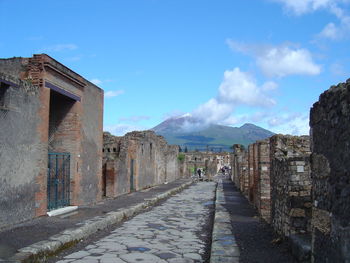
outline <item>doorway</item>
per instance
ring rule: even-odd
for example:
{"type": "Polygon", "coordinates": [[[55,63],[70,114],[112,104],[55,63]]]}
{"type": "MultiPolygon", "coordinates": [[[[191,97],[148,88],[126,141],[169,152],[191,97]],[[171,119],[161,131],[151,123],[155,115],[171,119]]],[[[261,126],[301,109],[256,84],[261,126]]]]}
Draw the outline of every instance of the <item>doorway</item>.
{"type": "Polygon", "coordinates": [[[73,110],[76,101],[53,90],[50,91],[49,129],[48,140],[48,163],[47,188],[48,210],[56,209],[70,205],[70,201],[71,159],[71,154],[72,150],[75,146],[75,135],[77,127],[73,110]]]}

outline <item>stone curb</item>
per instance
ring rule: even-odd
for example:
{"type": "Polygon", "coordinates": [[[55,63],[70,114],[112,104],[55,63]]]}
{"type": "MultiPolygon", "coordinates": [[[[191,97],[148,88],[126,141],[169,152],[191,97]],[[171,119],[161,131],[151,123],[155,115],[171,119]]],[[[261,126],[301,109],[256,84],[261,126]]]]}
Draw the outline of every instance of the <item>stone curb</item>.
{"type": "Polygon", "coordinates": [[[212,237],[212,243],[211,250],[210,263],[218,263],[225,262],[238,263],[239,261],[240,252],[234,236],[232,232],[232,228],[230,219],[230,215],[224,207],[225,199],[222,181],[219,181],[217,187],[216,191],[215,212],[214,223],[212,237]]]}
{"type": "Polygon", "coordinates": [[[126,219],[136,215],[145,209],[152,206],[174,194],[182,190],[193,183],[191,180],[177,187],[160,194],[153,198],[147,199],[143,202],[133,206],[108,213],[104,216],[98,216],[80,223],[81,226],[77,228],[67,229],[58,234],[52,236],[47,240],[41,241],[20,249],[18,251],[15,255],[8,260],[4,261],[0,260],[0,262],[6,262],[17,263],[22,262],[24,263],[45,262],[47,258],[77,243],[82,239],[86,238],[100,230],[102,230],[113,224],[119,223],[126,219]]]}

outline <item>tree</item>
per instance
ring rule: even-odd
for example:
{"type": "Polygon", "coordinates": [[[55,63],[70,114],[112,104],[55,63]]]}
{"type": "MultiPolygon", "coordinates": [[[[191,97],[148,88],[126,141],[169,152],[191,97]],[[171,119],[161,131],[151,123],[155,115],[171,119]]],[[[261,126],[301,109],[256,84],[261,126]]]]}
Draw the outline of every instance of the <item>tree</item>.
{"type": "Polygon", "coordinates": [[[180,145],[179,148],[179,152],[182,152],[182,149],[180,145]]]}
{"type": "Polygon", "coordinates": [[[184,152],[187,153],[188,151],[187,146],[185,146],[184,152]]]}

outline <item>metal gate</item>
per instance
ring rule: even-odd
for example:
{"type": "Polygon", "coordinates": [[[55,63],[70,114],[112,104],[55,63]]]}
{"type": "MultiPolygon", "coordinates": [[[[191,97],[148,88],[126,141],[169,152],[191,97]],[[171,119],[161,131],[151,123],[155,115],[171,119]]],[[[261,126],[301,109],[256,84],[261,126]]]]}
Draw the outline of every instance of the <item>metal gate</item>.
{"type": "Polygon", "coordinates": [[[47,188],[48,206],[48,210],[51,210],[70,205],[70,153],[48,153],[48,165],[47,188]]]}
{"type": "Polygon", "coordinates": [[[130,191],[134,191],[135,190],[134,187],[134,159],[131,159],[130,168],[131,169],[130,174],[130,191]]]}

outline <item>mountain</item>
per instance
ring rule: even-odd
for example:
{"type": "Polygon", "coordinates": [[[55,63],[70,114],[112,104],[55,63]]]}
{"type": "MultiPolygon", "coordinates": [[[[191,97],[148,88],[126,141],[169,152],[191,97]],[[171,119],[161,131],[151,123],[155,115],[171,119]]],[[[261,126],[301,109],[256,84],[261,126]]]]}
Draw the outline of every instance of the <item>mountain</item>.
{"type": "Polygon", "coordinates": [[[213,124],[205,125],[199,120],[194,118],[188,114],[182,116],[169,118],[152,129],[154,131],[159,135],[163,135],[169,144],[175,144],[179,145],[183,148],[186,147],[190,150],[194,150],[197,149],[201,151],[209,150],[218,151],[230,151],[230,147],[234,144],[242,144],[246,146],[258,140],[265,139],[275,134],[272,132],[257,126],[253,124],[247,123],[240,127],[233,127],[213,124]]]}

